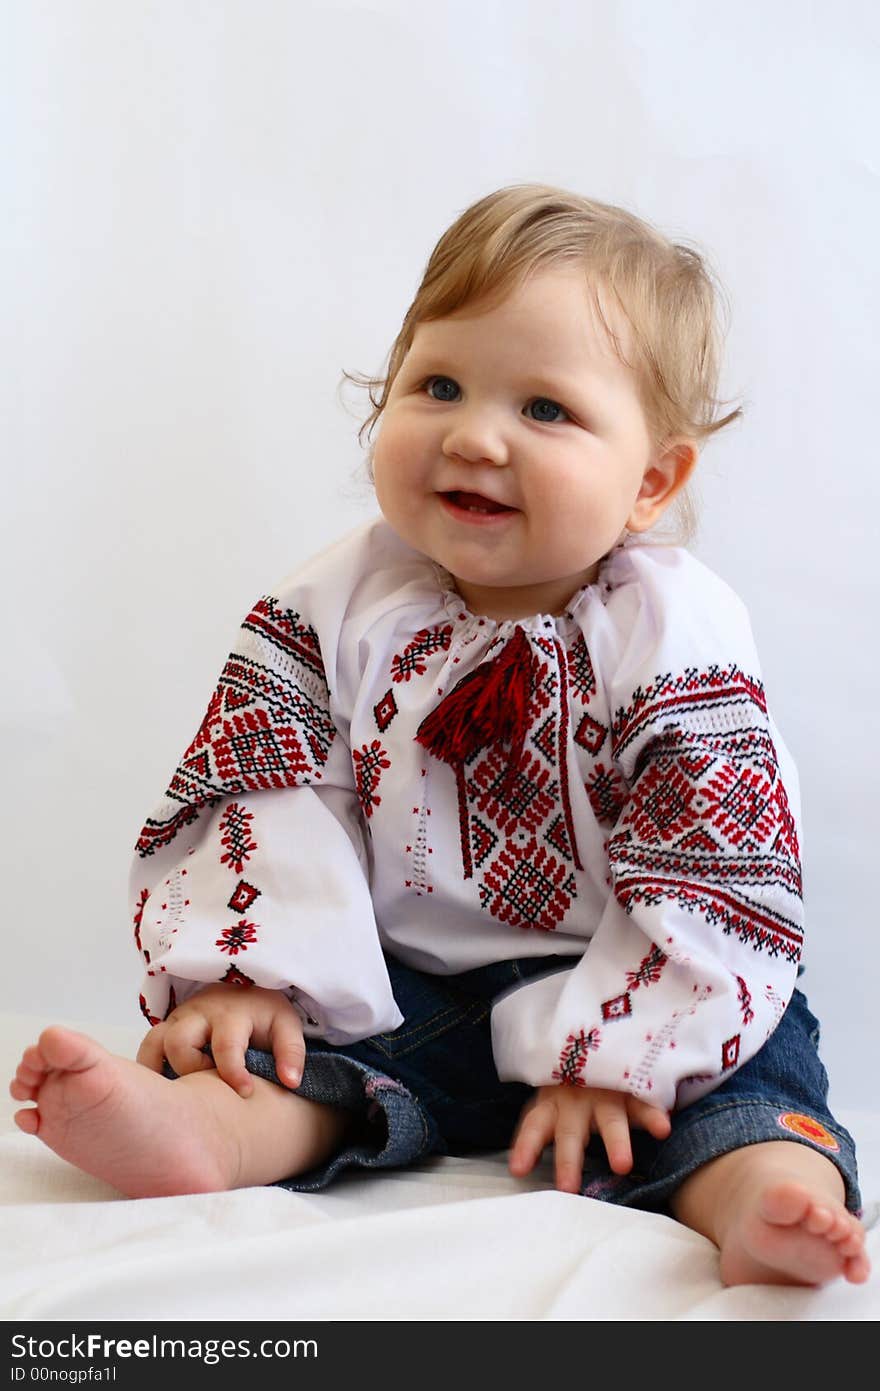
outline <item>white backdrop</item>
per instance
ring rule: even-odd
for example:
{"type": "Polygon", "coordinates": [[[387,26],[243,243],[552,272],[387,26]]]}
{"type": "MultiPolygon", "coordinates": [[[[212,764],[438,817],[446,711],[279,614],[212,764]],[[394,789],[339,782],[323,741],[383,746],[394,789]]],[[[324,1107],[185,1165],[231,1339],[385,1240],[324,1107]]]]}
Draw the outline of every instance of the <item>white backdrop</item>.
{"type": "Polygon", "coordinates": [[[771,706],[802,773],[809,945],[803,986],[824,1023],[823,1048],[837,1105],[878,1106],[876,1029],[878,816],[877,461],[880,13],[872,0],[838,0],[837,4],[623,0],[0,0],[2,559],[2,1008],[92,1024],[134,1022],[140,974],[125,901],[130,848],[200,720],[237,625],[255,597],[310,553],[374,511],[356,430],[369,405],[341,371],[379,372],[436,237],[471,201],[506,182],[546,181],[625,206],[705,248],[729,290],[732,318],[722,395],[746,398],[746,419],[707,447],[701,464],[704,517],[696,549],[750,604],[771,706]]]}

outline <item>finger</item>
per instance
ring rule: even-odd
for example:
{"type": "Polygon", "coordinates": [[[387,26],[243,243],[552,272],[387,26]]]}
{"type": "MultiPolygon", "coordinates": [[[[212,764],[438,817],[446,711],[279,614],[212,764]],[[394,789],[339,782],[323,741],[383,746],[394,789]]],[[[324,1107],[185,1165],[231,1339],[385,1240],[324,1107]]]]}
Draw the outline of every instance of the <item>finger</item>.
{"type": "Polygon", "coordinates": [[[629,1099],[628,1109],[632,1124],[636,1128],[643,1129],[650,1133],[655,1139],[662,1140],[668,1138],[671,1131],[671,1119],[666,1112],[638,1098],[633,1097],[629,1099]]]}
{"type": "Polygon", "coordinates": [[[154,1071],[162,1072],[164,1057],[164,1040],[167,1026],[163,1023],[154,1026],[141,1042],[136,1055],[136,1062],[154,1071]]]}
{"type": "Polygon", "coordinates": [[[250,1043],[252,1023],[249,1019],[238,1016],[216,1024],[211,1039],[211,1047],[215,1065],[221,1078],[243,1097],[249,1096],[253,1091],[253,1081],[245,1065],[245,1052],[250,1043]]]}
{"type": "Polygon", "coordinates": [[[292,1007],[288,1008],[282,1006],[271,1022],[269,1040],[279,1078],[289,1087],[296,1088],[301,1080],[306,1057],[306,1048],[301,1023],[292,1007]]]}
{"type": "Polygon", "coordinates": [[[193,1009],[178,1017],[171,1017],[166,1023],[166,1031],[163,1042],[164,1055],[176,1073],[181,1076],[215,1066],[202,1050],[211,1037],[211,1024],[207,1018],[193,1009]]]}
{"type": "Polygon", "coordinates": [[[595,1124],[605,1146],[609,1164],[613,1172],[619,1174],[628,1173],[632,1167],[632,1157],[629,1122],[624,1101],[622,1097],[620,1100],[597,1102],[595,1109],[595,1124]]]}
{"type": "Polygon", "coordinates": [[[524,1176],[532,1171],[553,1136],[553,1128],[552,1119],[546,1111],[535,1109],[530,1111],[521,1121],[509,1154],[509,1171],[516,1176],[524,1176]]]}
{"type": "Polygon", "coordinates": [[[561,1192],[579,1193],[582,1186],[584,1155],[590,1131],[590,1112],[586,1109],[581,1109],[576,1123],[573,1118],[557,1126],[554,1141],[554,1161],[556,1186],[561,1192]]]}

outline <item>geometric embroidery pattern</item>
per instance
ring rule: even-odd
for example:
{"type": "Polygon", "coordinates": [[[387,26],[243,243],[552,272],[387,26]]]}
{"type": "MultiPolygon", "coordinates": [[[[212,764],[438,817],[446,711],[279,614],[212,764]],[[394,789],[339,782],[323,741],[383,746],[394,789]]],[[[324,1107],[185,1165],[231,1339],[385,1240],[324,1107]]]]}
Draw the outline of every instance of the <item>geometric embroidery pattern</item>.
{"type": "Polygon", "coordinates": [[[234,957],[239,951],[246,951],[249,945],[256,943],[258,939],[254,924],[242,919],[241,922],[231,927],[224,929],[216,944],[223,951],[234,957]]]}
{"type": "Polygon", "coordinates": [[[229,968],[221,979],[223,984],[230,984],[242,987],[249,987],[253,985],[254,981],[240,970],[236,965],[230,964],[229,968]]]}
{"type": "Polygon", "coordinates": [[[660,978],[663,969],[667,963],[667,958],[660,948],[655,944],[636,970],[627,973],[627,985],[629,990],[635,990],[641,985],[655,984],[660,978]]]}
{"type": "Polygon", "coordinates": [[[632,1011],[631,998],[628,992],[603,1003],[601,1007],[603,1020],[614,1020],[629,1016],[632,1011]]]}
{"type": "Polygon", "coordinates": [[[233,894],[228,902],[228,907],[237,913],[244,913],[260,895],[260,891],[244,880],[240,880],[233,894]]]}
{"type": "Polygon", "coordinates": [[[374,808],[381,803],[381,798],[376,794],[382,771],[389,768],[391,764],[386,752],[378,740],[373,740],[369,746],[365,745],[360,749],[352,749],[352,757],[358,798],[367,819],[372,816],[374,808]]]}
{"type": "Polygon", "coordinates": [[[560,1056],[558,1067],[552,1073],[553,1080],[562,1084],[586,1087],[582,1074],[588,1060],[589,1052],[598,1048],[600,1041],[600,1031],[594,1027],[587,1035],[582,1028],[577,1034],[569,1034],[560,1056]]]}
{"type": "Polygon", "coordinates": [[[204,805],[214,806],[222,797],[255,790],[307,785],[319,779],[336,732],[329,710],[329,694],[316,631],[271,596],[262,597],[242,623],[240,649],[228,657],[202,722],[171,780],[159,813],[144,824],[135,850],[142,858],[170,843],[181,828],[195,819],[204,805]]]}
{"type": "Polygon", "coordinates": [[[739,993],[738,1000],[744,1025],[751,1023],[755,1017],[753,1009],[751,1008],[752,998],[747,986],[746,981],[740,976],[736,977],[739,988],[739,993]]]}
{"type": "Polygon", "coordinates": [[[462,856],[466,879],[477,873],[480,905],[492,916],[513,927],[551,931],[568,915],[577,895],[573,866],[579,868],[567,782],[567,660],[561,644],[515,629],[525,657],[531,656],[525,747],[515,766],[511,763],[509,750],[493,743],[477,749],[464,763],[460,778],[468,812],[461,821],[462,856]],[[553,697],[559,693],[560,718],[553,715],[553,697]]]}
{"type": "Polygon", "coordinates": [[[608,1021],[629,1017],[632,1013],[632,1002],[631,993],[640,987],[656,983],[660,978],[663,969],[667,962],[667,957],[655,943],[636,970],[626,972],[627,990],[622,994],[606,1001],[601,1006],[603,1020],[608,1021]]]}
{"type": "Polygon", "coordinates": [[[452,625],[435,625],[434,627],[421,629],[407,646],[401,654],[394,656],[391,663],[391,675],[394,682],[409,681],[414,674],[423,675],[427,669],[425,658],[437,651],[449,650],[453,632],[452,625]]]}
{"type": "Polygon", "coordinates": [[[608,846],[615,894],[626,911],[671,900],[684,911],[772,956],[799,961],[802,943],[802,883],[796,828],[780,777],[761,684],[732,666],[712,665],[703,672],[691,667],[676,677],[668,673],[636,691],[629,706],[616,712],[612,722],[612,751],[616,764],[633,767],[629,796],[608,846]]]}
{"type": "Polygon", "coordinates": [[[568,912],[576,894],[575,879],[569,868],[552,854],[532,836],[522,843],[509,836],[505,841],[505,847],[485,873],[479,891],[481,904],[494,918],[514,926],[552,930],[568,912]]]}
{"type": "Polygon", "coordinates": [[[221,843],[226,851],[220,858],[221,863],[230,865],[237,874],[241,873],[244,864],[258,847],[251,837],[250,826],[254,816],[237,802],[233,802],[225,809],[219,825],[221,843]]]}
{"type": "Polygon", "coordinates": [[[625,804],[628,795],[626,786],[617,771],[597,762],[585,785],[585,789],[597,821],[602,825],[610,826],[615,824],[625,804]]]}
{"type": "Polygon", "coordinates": [[[390,688],[383,697],[374,707],[373,711],[375,720],[380,733],[384,733],[397,713],[398,709],[393,692],[390,688]]]}
{"type": "Polygon", "coordinates": [[[569,686],[573,695],[578,697],[583,704],[587,704],[592,696],[597,693],[597,685],[593,667],[583,633],[579,633],[578,637],[567,653],[569,686]]]}
{"type": "Polygon", "coordinates": [[[607,736],[608,731],[606,726],[588,714],[584,714],[579,722],[574,734],[574,741],[594,756],[598,754],[607,736]]]}

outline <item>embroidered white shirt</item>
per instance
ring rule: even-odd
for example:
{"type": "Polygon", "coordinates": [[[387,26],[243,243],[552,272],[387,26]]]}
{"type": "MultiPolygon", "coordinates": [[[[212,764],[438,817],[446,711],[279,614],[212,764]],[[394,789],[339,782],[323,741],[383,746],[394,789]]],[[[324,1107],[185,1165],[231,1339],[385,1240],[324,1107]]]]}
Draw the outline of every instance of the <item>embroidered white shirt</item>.
{"type": "Polygon", "coordinates": [[[729,586],[684,549],[639,543],[616,548],[564,613],[501,622],[470,614],[442,568],[410,548],[379,518],[363,524],[263,595],[242,623],[199,730],[139,838],[130,881],[135,934],[146,967],[141,1006],[154,1024],[203,984],[222,980],[283,990],[303,1014],[305,1034],[342,1045],[401,1025],[381,949],[424,971],[448,975],[502,959],[553,954],[576,959],[575,968],[534,977],[494,1002],[490,1023],[500,1079],[599,1086],[632,1093],[670,1110],[706,1093],[756,1053],[779,1021],[794,987],[802,933],[797,773],[769,714],[747,612],[729,586]],[[457,764],[444,761],[416,738],[421,725],[462,680],[462,700],[504,655],[526,696],[521,756],[500,736],[483,739],[457,764]]]}

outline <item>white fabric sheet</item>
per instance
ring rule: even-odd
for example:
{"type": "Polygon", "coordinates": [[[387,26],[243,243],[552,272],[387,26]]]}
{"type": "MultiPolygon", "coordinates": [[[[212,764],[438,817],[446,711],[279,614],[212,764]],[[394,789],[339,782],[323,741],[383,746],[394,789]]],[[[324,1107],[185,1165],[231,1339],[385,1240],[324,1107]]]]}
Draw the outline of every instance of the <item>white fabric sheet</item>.
{"type": "MultiPolygon", "coordinates": [[[[382,1176],[350,1174],[319,1195],[297,1195],[275,1188],[132,1201],[68,1165],[12,1124],[13,1103],[4,1083],[0,1138],[0,1316],[5,1320],[355,1319],[360,1320],[876,1320],[880,1315],[880,1114],[841,1111],[839,1117],[857,1139],[874,1275],[860,1288],[838,1281],[820,1290],[721,1286],[713,1244],[671,1220],[553,1191],[549,1158],[527,1181],[510,1177],[503,1154],[477,1158],[442,1158],[382,1176]]],[[[0,1020],[0,1064],[9,1078],[21,1052],[48,1022],[65,1022],[91,1033],[114,1050],[132,1057],[142,1032],[94,1028],[79,1022],[8,1016],[0,1020]]]]}

